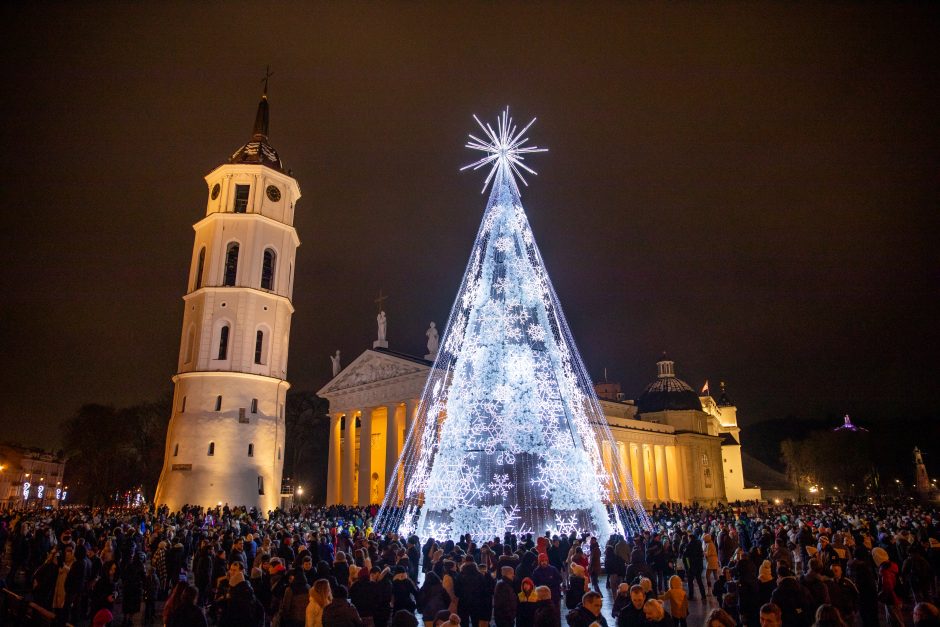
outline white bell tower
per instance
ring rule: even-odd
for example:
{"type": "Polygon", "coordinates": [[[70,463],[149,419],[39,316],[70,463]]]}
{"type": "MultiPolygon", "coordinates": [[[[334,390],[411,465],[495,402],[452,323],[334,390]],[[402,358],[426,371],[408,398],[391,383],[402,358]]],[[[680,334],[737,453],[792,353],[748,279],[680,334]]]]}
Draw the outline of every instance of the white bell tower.
{"type": "Polygon", "coordinates": [[[262,514],[279,506],[284,453],[286,376],[290,325],[294,309],[291,302],[295,254],[300,242],[293,226],[295,205],[301,194],[297,181],[286,172],[277,153],[268,142],[269,114],[266,84],[250,141],[205,177],[208,189],[206,216],[194,225],[195,237],[184,310],[173,410],[168,430],[165,457],[155,500],[176,510],[185,504],[213,507],[221,504],[255,506],[262,514]]]}

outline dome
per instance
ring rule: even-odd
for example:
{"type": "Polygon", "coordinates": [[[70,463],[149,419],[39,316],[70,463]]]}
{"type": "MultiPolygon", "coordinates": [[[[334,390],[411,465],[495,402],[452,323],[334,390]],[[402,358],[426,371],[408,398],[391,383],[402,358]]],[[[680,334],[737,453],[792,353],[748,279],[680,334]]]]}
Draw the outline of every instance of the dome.
{"type": "Polygon", "coordinates": [[[646,387],[635,402],[639,414],[643,414],[666,411],[672,411],[691,410],[702,411],[702,406],[697,393],[687,384],[674,375],[674,361],[663,360],[657,363],[658,373],[658,378],[646,387]]]}

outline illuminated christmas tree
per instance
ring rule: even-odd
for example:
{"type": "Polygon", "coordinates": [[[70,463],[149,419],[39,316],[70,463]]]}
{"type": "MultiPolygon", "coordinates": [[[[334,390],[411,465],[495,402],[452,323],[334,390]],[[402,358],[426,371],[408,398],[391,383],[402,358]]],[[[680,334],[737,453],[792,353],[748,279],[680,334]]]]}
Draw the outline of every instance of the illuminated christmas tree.
{"type": "Polygon", "coordinates": [[[526,183],[522,172],[536,173],[523,163],[525,155],[545,150],[526,146],[528,125],[518,131],[506,110],[494,128],[477,121],[485,134],[485,140],[472,136],[466,147],[485,152],[486,156],[463,169],[491,166],[483,190],[492,185],[485,213],[433,367],[395,474],[402,482],[391,481],[376,526],[380,530],[451,540],[468,533],[480,540],[505,533],[589,532],[605,540],[611,533],[631,535],[650,523],[635,493],[629,471],[622,466],[607,423],[567,325],[522,206],[516,178],[526,183]]]}

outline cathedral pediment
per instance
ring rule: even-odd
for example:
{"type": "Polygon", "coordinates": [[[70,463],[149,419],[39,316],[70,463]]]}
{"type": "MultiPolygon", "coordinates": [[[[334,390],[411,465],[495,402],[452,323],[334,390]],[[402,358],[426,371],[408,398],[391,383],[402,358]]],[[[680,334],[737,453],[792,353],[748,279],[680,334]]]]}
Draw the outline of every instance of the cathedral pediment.
{"type": "Polygon", "coordinates": [[[410,375],[417,375],[426,376],[430,368],[429,364],[423,360],[404,357],[382,351],[372,350],[366,350],[343,370],[318,392],[319,397],[327,397],[372,384],[387,382],[410,375]]]}

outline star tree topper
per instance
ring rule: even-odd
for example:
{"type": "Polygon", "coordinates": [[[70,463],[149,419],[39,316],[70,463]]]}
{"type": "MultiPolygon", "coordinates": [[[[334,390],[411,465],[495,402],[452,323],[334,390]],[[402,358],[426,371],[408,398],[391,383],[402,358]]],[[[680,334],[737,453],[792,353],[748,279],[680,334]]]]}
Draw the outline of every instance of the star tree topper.
{"type": "Polygon", "coordinates": [[[481,193],[484,192],[496,173],[503,168],[507,173],[516,176],[527,186],[521,170],[534,175],[538,174],[523,163],[525,154],[544,152],[548,149],[523,145],[529,140],[524,135],[537,119],[533,118],[527,125],[517,132],[517,128],[509,114],[508,106],[497,120],[497,129],[493,128],[489,123],[485,124],[474,114],[474,119],[486,135],[487,139],[481,139],[471,134],[466,147],[487,153],[485,157],[463,167],[461,171],[469,169],[477,170],[487,165],[491,165],[491,169],[485,181],[481,193]]]}

